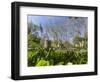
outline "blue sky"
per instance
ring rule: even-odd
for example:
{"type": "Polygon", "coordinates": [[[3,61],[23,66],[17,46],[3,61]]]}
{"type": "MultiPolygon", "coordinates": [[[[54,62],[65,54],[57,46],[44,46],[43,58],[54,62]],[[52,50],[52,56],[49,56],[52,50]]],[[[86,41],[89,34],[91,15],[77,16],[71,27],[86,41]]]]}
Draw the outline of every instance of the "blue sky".
{"type": "MultiPolygon", "coordinates": [[[[46,33],[46,29],[45,31],[46,27],[47,29],[46,24],[50,27],[49,28],[55,27],[53,26],[57,24],[59,24],[57,23],[62,22],[66,20],[67,19],[69,18],[66,16],[45,16],[41,15],[43,16],[39,15],[29,15],[28,18],[28,22],[32,22],[34,24],[40,25],[41,24],[43,28],[44,28],[44,33],[46,33]],[[56,23],[56,24],[55,24],[55,23],[56,23]]],[[[48,32],[48,37],[50,34],[48,32]]],[[[39,34],[40,36],[40,33],[39,34]]],[[[50,36],[50,37],[51,37],[52,36],[50,36]]]]}
{"type": "Polygon", "coordinates": [[[66,19],[68,17],[66,16],[44,16],[36,15],[38,16],[34,15],[36,16],[32,15],[29,15],[28,18],[28,22],[32,21],[34,24],[40,24],[44,25],[46,23],[50,22],[51,19],[53,23],[53,19],[55,21],[61,21],[66,19]]]}
{"type": "Polygon", "coordinates": [[[33,24],[40,25],[40,23],[43,28],[45,34],[46,31],[50,37],[53,37],[52,34],[49,34],[52,32],[48,32],[47,28],[51,28],[48,30],[50,31],[50,29],[54,30],[57,32],[58,32],[58,35],[60,39],[60,34],[62,33],[65,38],[67,34],[67,38],[70,39],[71,39],[78,33],[74,30],[80,30],[81,34],[81,36],[83,36],[85,31],[87,30],[87,17],[76,17],[79,19],[74,19],[75,17],[68,18],[70,17],[66,16],[50,16],[36,15],[28,15],[28,22],[32,22],[33,24]],[[46,25],[47,23],[47,27],[46,25]],[[72,37],[71,35],[72,33],[72,37]]]}

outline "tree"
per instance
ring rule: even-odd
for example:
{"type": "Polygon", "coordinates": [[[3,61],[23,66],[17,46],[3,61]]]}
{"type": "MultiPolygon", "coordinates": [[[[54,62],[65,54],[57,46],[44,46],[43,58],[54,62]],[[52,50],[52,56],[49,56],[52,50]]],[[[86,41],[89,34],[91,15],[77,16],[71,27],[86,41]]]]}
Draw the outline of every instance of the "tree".
{"type": "Polygon", "coordinates": [[[40,42],[40,38],[36,38],[38,37],[36,36],[31,33],[29,34],[28,35],[28,48],[40,47],[39,46],[40,42]]]}
{"type": "Polygon", "coordinates": [[[28,22],[28,34],[31,33],[32,33],[33,25],[32,21],[30,22],[28,22]]]}
{"type": "Polygon", "coordinates": [[[87,36],[81,37],[78,35],[74,37],[73,42],[75,47],[80,48],[87,48],[87,36]]]}
{"type": "Polygon", "coordinates": [[[42,27],[36,24],[35,24],[31,21],[29,22],[28,23],[28,34],[31,33],[36,34],[38,37],[39,35],[38,31],[40,31],[42,27]]]}

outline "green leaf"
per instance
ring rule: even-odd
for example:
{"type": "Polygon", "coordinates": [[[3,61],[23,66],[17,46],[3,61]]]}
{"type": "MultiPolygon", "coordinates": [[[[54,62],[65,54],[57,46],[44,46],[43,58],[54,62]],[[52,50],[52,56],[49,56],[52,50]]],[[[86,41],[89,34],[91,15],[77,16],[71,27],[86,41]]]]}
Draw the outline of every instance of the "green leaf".
{"type": "Polygon", "coordinates": [[[41,60],[35,65],[38,66],[49,66],[49,61],[41,60]]]}

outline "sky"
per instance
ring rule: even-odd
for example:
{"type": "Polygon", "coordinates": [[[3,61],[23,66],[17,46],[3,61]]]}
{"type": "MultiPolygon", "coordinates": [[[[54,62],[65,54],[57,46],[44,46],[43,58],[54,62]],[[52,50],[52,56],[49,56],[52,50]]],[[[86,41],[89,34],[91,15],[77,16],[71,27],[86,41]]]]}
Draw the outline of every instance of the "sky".
{"type": "Polygon", "coordinates": [[[71,39],[76,35],[78,30],[79,30],[81,34],[79,35],[83,36],[85,31],[87,31],[87,17],[80,17],[74,18],[76,17],[61,16],[50,16],[36,15],[28,15],[28,22],[32,22],[33,24],[40,25],[40,23],[44,30],[44,33],[47,33],[50,38],[52,37],[52,33],[56,31],[57,31],[56,35],[59,36],[59,39],[62,39],[62,36],[60,35],[63,35],[63,39],[71,39]]]}
{"type": "Polygon", "coordinates": [[[69,17],[65,16],[47,16],[35,15],[29,15],[28,18],[28,22],[32,21],[34,24],[40,24],[41,23],[43,25],[46,23],[50,22],[51,20],[54,21],[52,20],[57,21],[61,21],[66,19],[67,18],[69,17]]]}

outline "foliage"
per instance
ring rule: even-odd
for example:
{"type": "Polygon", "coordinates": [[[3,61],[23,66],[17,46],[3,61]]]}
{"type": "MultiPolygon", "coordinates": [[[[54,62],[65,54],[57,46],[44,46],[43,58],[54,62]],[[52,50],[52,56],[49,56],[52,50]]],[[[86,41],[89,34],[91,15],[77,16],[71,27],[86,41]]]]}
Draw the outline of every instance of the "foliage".
{"type": "Polygon", "coordinates": [[[30,22],[28,22],[28,34],[34,32],[41,29],[40,28],[38,25],[32,23],[32,21],[30,22]]]}
{"type": "Polygon", "coordinates": [[[31,48],[38,47],[40,42],[40,38],[38,38],[34,35],[30,33],[28,36],[28,48],[31,48]]]}
{"type": "Polygon", "coordinates": [[[86,50],[87,46],[87,36],[81,37],[78,35],[76,35],[73,40],[74,46],[77,48],[85,48],[86,50]]]}
{"type": "Polygon", "coordinates": [[[41,48],[38,49],[29,51],[28,52],[28,66],[41,66],[56,65],[67,65],[69,61],[70,62],[73,64],[86,64],[87,62],[87,51],[86,50],[76,51],[61,50],[54,50],[51,48],[48,50],[41,48]]]}
{"type": "Polygon", "coordinates": [[[35,65],[38,66],[49,66],[49,61],[46,61],[42,59],[43,60],[37,61],[39,62],[35,65]]]}

